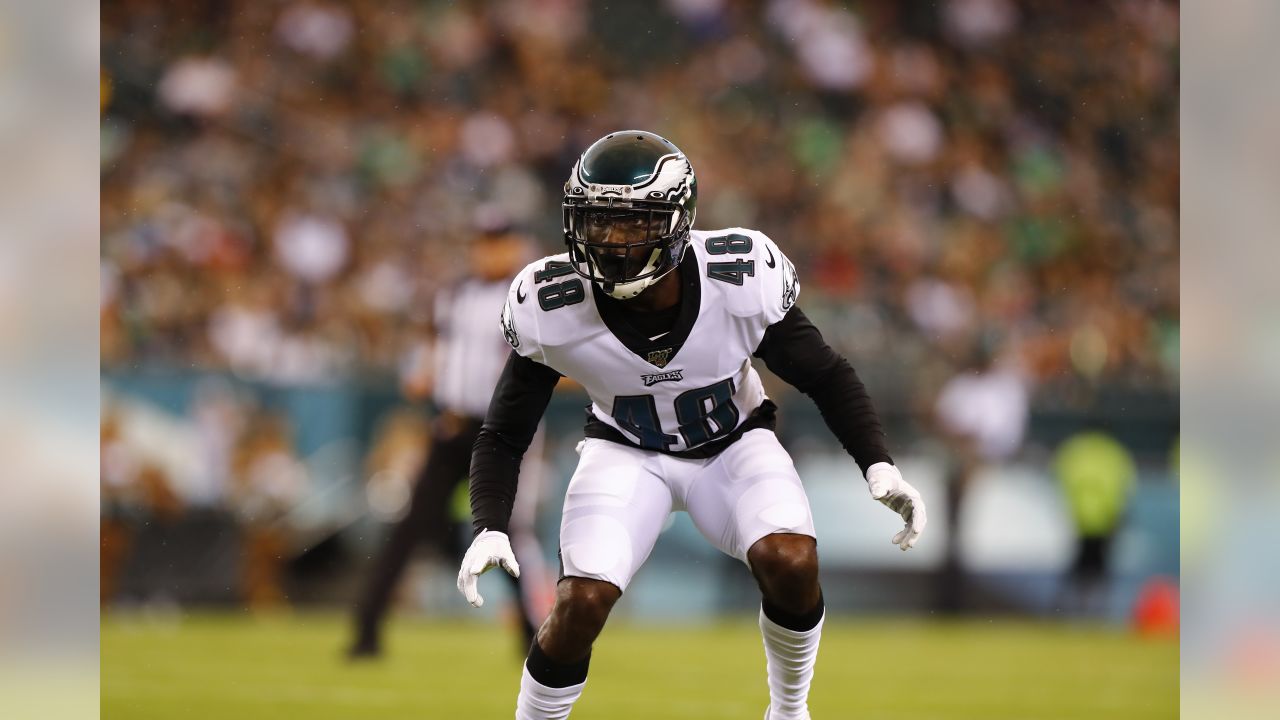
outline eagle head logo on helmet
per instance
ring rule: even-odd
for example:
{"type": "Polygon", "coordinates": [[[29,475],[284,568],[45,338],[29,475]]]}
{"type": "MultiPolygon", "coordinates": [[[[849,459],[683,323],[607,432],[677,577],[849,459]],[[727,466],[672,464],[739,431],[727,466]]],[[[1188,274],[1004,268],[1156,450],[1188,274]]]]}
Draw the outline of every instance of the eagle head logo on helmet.
{"type": "Polygon", "coordinates": [[[628,130],[611,133],[593,143],[577,160],[565,185],[562,207],[563,229],[572,267],[580,275],[597,284],[607,294],[618,299],[634,298],[679,265],[686,248],[696,209],[696,178],[688,158],[670,141],[647,131],[628,130]]]}

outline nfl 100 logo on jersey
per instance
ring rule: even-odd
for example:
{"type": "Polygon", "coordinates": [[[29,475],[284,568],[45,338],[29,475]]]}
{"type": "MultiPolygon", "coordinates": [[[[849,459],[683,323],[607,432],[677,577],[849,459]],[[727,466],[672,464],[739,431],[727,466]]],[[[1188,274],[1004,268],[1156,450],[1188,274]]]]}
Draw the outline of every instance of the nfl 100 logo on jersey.
{"type": "Polygon", "coordinates": [[[647,362],[661,368],[666,366],[670,359],[674,348],[661,348],[663,349],[649,351],[646,355],[647,362]]]}

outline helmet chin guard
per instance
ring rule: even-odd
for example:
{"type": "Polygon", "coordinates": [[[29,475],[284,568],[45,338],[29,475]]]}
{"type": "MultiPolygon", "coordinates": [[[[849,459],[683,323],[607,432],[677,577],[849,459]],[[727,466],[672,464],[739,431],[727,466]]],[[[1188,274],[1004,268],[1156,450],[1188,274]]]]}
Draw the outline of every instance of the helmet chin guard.
{"type": "Polygon", "coordinates": [[[636,297],[646,289],[656,284],[672,270],[679,265],[681,258],[677,259],[663,271],[659,273],[653,273],[658,251],[655,251],[654,256],[642,269],[640,278],[635,280],[620,282],[612,282],[606,281],[600,284],[602,291],[614,298],[620,300],[626,300],[636,297]]]}
{"type": "Polygon", "coordinates": [[[650,132],[630,130],[613,133],[593,143],[575,163],[562,203],[563,232],[573,270],[598,285],[606,294],[618,299],[634,298],[678,266],[688,242],[696,207],[696,180],[687,157],[671,143],[650,132]]]}
{"type": "Polygon", "coordinates": [[[637,296],[657,280],[653,278],[646,278],[644,279],[618,284],[610,283],[603,283],[602,290],[609,296],[619,300],[625,300],[633,298],[637,296]]]}

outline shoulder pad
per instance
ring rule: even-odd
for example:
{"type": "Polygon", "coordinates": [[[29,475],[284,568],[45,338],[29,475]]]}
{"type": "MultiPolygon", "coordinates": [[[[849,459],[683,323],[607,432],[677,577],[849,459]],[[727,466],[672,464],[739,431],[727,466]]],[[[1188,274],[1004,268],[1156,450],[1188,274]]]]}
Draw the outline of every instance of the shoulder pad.
{"type": "Polygon", "coordinates": [[[533,276],[535,272],[548,258],[544,258],[524,267],[511,282],[501,317],[501,325],[505,340],[521,356],[542,362],[541,343],[535,304],[531,305],[528,301],[531,290],[534,284],[533,276]]]}
{"type": "Polygon", "coordinates": [[[727,308],[733,315],[741,317],[760,317],[766,327],[780,320],[795,303],[799,293],[799,284],[794,266],[773,240],[760,231],[743,228],[728,228],[721,230],[700,232],[694,240],[700,246],[696,249],[707,267],[705,271],[710,283],[720,288],[720,280],[729,288],[724,294],[727,308]],[[736,264],[742,262],[751,263],[748,269],[736,264]],[[731,286],[740,284],[741,290],[731,286]]]}
{"type": "Polygon", "coordinates": [[[502,329],[507,342],[522,356],[546,364],[543,348],[568,344],[576,340],[584,328],[590,327],[589,316],[594,307],[587,296],[591,291],[587,281],[572,271],[557,272],[558,267],[568,268],[568,253],[541,258],[527,266],[512,281],[502,316],[502,329]]]}

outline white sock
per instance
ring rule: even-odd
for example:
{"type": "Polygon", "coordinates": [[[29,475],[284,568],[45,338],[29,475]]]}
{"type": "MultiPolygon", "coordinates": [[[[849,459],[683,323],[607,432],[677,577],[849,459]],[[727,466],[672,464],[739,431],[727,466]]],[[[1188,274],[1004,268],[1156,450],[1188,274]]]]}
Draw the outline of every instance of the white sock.
{"type": "Polygon", "coordinates": [[[543,685],[535,680],[525,666],[523,670],[515,717],[518,720],[562,720],[568,717],[573,705],[582,693],[585,682],[562,688],[554,688],[543,685]]]}
{"type": "Polygon", "coordinates": [[[765,648],[770,699],[770,710],[767,720],[809,720],[807,700],[815,666],[821,632],[825,616],[811,630],[799,632],[785,628],[771,621],[761,609],[759,621],[765,648]]]}

